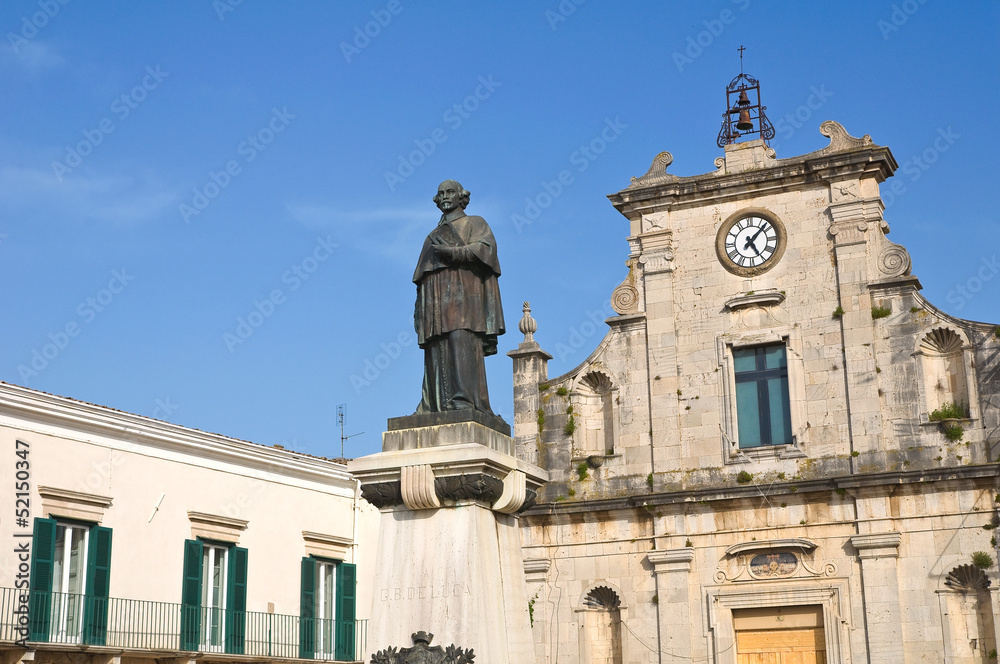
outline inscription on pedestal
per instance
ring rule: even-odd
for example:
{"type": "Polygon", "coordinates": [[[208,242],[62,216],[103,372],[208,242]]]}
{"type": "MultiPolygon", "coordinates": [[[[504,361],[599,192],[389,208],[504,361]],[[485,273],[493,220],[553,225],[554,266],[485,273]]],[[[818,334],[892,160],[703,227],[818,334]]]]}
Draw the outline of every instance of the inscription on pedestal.
{"type": "Polygon", "coordinates": [[[382,588],[379,593],[380,601],[420,600],[453,597],[459,597],[463,595],[472,596],[471,590],[467,584],[445,584],[430,586],[382,588]]]}

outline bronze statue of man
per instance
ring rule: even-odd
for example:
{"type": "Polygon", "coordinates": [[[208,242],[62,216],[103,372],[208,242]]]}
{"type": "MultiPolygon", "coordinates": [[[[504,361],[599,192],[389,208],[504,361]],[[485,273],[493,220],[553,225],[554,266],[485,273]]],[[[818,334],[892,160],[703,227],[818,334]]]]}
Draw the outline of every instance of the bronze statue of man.
{"type": "Polygon", "coordinates": [[[494,235],[483,217],[465,215],[470,195],[456,180],[446,180],[440,184],[434,201],[443,214],[438,224],[426,237],[413,278],[417,286],[414,320],[419,345],[425,352],[422,398],[416,414],[471,409],[492,415],[488,396],[484,357],[497,353],[497,337],[505,332],[498,282],[500,271],[494,235]]]}

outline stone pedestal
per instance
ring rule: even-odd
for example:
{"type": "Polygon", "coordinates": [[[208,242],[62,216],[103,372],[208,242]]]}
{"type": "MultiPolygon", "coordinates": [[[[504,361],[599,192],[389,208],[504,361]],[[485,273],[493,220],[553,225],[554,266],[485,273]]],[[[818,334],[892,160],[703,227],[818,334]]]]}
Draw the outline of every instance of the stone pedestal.
{"type": "Polygon", "coordinates": [[[383,452],[351,461],[347,467],[362,482],[362,495],[382,511],[373,600],[366,656],[389,647],[409,647],[415,631],[433,632],[435,644],[474,649],[477,664],[535,662],[516,513],[532,505],[535,492],[548,477],[545,471],[514,458],[511,437],[474,419],[456,414],[451,422],[403,429],[406,418],[397,418],[383,435],[383,452]]]}

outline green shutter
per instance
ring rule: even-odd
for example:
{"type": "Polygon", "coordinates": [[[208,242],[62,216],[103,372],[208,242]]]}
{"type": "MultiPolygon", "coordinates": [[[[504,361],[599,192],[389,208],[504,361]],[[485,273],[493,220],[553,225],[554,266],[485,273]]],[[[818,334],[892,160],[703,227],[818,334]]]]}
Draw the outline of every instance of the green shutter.
{"type": "Polygon", "coordinates": [[[45,642],[49,637],[51,614],[51,597],[53,577],[53,566],[57,521],[49,518],[35,518],[34,524],[30,584],[29,609],[29,640],[45,642]]]}
{"type": "Polygon", "coordinates": [[[225,652],[231,654],[243,654],[244,650],[246,617],[247,560],[247,549],[233,546],[228,551],[228,570],[226,612],[226,635],[225,652]]]}
{"type": "Polygon", "coordinates": [[[300,609],[299,634],[299,659],[312,659],[315,655],[316,623],[315,619],[316,609],[316,577],[317,563],[315,559],[310,557],[303,557],[301,561],[300,609]]]}
{"type": "Polygon", "coordinates": [[[356,583],[356,568],[355,564],[341,563],[337,566],[336,611],[336,638],[335,655],[337,660],[346,661],[353,661],[355,653],[356,583]]]}
{"type": "Polygon", "coordinates": [[[184,555],[181,620],[180,649],[184,651],[195,651],[199,649],[201,623],[201,596],[203,543],[197,540],[184,540],[184,555]]]}
{"type": "Polygon", "coordinates": [[[95,526],[90,529],[89,537],[84,622],[84,642],[93,645],[105,645],[107,628],[112,536],[111,528],[95,526]]]}

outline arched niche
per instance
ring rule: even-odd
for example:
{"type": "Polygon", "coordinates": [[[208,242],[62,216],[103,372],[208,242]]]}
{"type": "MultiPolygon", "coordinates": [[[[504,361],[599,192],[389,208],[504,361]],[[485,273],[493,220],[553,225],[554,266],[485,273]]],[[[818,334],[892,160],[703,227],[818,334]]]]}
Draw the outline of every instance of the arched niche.
{"type": "Polygon", "coordinates": [[[615,446],[615,405],[617,390],[608,375],[601,371],[593,370],[583,375],[577,383],[575,396],[578,425],[582,431],[581,442],[582,451],[588,454],[613,454],[615,446]]]}
{"type": "Polygon", "coordinates": [[[598,585],[591,588],[584,596],[579,610],[582,614],[580,622],[581,636],[580,644],[582,664],[624,664],[622,636],[622,604],[620,596],[616,590],[607,585],[598,585]]]}
{"type": "Polygon", "coordinates": [[[975,391],[975,384],[972,368],[973,361],[972,348],[962,333],[950,327],[940,326],[927,331],[918,341],[915,355],[919,358],[926,412],[929,414],[947,404],[956,404],[965,408],[969,417],[977,418],[978,410],[975,391]]]}
{"type": "Polygon", "coordinates": [[[995,617],[991,595],[991,581],[984,571],[971,564],[964,564],[952,568],[944,578],[944,589],[938,591],[942,618],[945,657],[947,662],[990,662],[989,654],[996,649],[995,617]]]}

